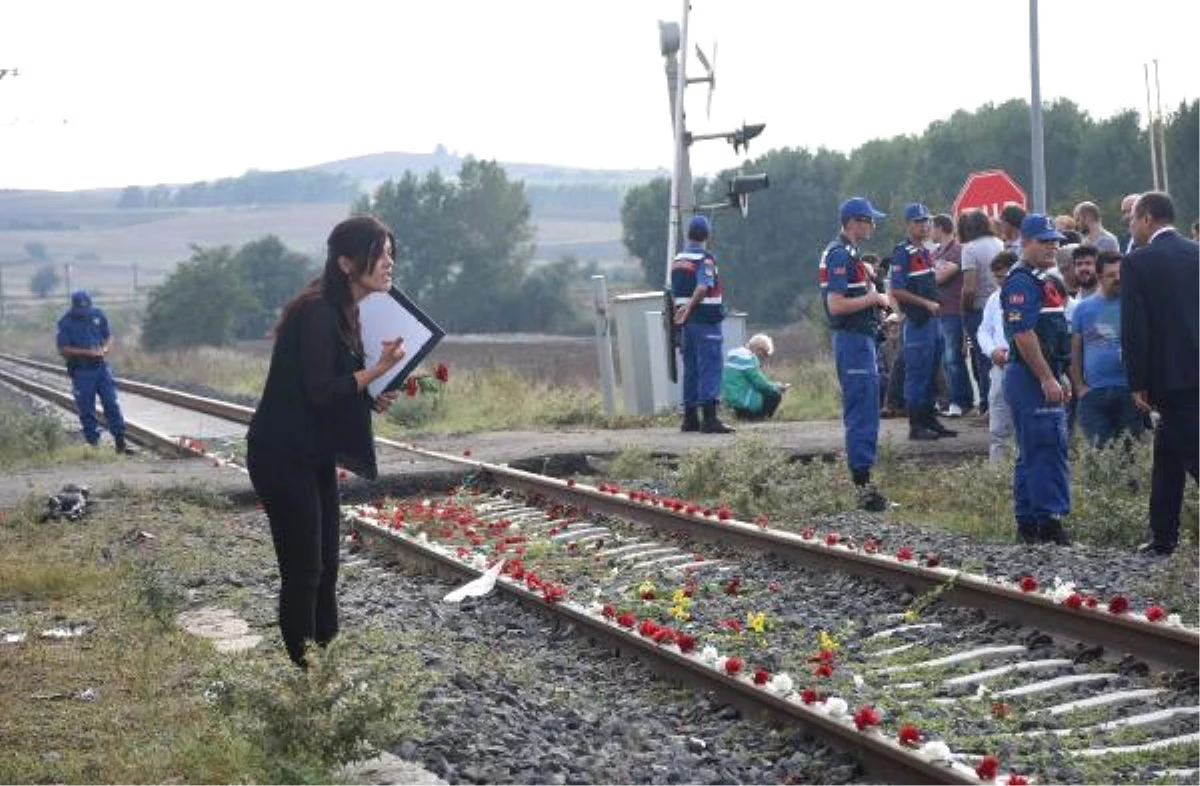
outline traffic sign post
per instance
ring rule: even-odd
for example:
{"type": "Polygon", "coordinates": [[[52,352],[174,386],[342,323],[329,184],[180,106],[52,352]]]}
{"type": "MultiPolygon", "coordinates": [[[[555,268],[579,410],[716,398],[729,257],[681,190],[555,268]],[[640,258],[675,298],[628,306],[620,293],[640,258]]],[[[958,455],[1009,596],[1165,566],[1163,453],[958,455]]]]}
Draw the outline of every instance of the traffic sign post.
{"type": "Polygon", "coordinates": [[[952,205],[952,211],[955,216],[969,210],[981,210],[990,217],[996,218],[1004,207],[1014,203],[1023,209],[1027,209],[1027,201],[1025,192],[1005,171],[997,169],[978,172],[970,174],[952,205]]]}

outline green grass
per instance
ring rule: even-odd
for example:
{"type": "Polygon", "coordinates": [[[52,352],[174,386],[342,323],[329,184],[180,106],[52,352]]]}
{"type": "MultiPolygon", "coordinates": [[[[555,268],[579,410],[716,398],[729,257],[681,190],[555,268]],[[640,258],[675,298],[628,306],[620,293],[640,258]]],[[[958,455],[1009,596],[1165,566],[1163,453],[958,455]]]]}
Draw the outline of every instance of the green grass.
{"type": "MultiPolygon", "coordinates": [[[[40,501],[31,498],[4,513],[0,536],[0,629],[28,634],[23,643],[0,645],[0,730],[6,754],[0,758],[0,783],[141,783],[334,782],[339,766],[414,731],[416,688],[425,677],[411,650],[370,629],[347,634],[313,658],[313,668],[303,674],[289,665],[277,640],[238,656],[220,655],[207,641],[183,632],[173,623],[192,577],[219,571],[247,571],[271,558],[269,538],[238,538],[236,550],[217,548],[237,534],[229,507],[189,487],[137,494],[117,485],[96,492],[105,502],[81,522],[40,521],[40,501]],[[42,630],[85,622],[90,630],[83,636],[60,640],[39,637],[42,630]],[[131,529],[151,531],[156,539],[139,543],[126,538],[131,529]]],[[[210,585],[207,602],[237,607],[236,590],[210,585]]]]}

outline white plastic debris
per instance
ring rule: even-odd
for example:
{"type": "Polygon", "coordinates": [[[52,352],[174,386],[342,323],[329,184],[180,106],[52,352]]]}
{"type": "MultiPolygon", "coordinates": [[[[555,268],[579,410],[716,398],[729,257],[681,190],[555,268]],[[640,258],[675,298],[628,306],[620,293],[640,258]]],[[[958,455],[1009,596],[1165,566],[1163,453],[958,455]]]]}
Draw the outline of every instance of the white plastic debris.
{"type": "Polygon", "coordinates": [[[478,597],[488,594],[494,587],[498,576],[506,560],[500,560],[488,570],[480,576],[447,594],[444,598],[444,602],[451,603],[457,603],[468,597],[478,597]]]}

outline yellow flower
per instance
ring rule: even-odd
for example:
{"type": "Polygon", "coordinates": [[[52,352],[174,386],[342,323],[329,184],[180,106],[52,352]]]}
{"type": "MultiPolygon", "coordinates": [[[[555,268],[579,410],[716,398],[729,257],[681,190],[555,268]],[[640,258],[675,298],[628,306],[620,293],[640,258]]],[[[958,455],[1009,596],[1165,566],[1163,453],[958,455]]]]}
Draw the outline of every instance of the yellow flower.
{"type": "Polygon", "coordinates": [[[748,613],[747,618],[747,627],[754,631],[761,634],[765,631],[766,625],[766,617],[765,612],[760,612],[756,613],[748,613]]]}
{"type": "Polygon", "coordinates": [[[676,589],[672,596],[672,602],[677,605],[680,605],[686,608],[691,600],[682,589],[676,589]]]}
{"type": "Polygon", "coordinates": [[[915,622],[919,619],[919,612],[914,609],[908,609],[904,611],[903,617],[905,621],[910,623],[915,622]]]}
{"type": "Polygon", "coordinates": [[[690,619],[690,615],[685,605],[675,605],[668,608],[668,613],[675,618],[681,621],[686,621],[690,619]]]}
{"type": "Polygon", "coordinates": [[[840,647],[840,643],[837,638],[822,630],[820,630],[818,640],[819,648],[824,650],[835,651],[840,647]]]}

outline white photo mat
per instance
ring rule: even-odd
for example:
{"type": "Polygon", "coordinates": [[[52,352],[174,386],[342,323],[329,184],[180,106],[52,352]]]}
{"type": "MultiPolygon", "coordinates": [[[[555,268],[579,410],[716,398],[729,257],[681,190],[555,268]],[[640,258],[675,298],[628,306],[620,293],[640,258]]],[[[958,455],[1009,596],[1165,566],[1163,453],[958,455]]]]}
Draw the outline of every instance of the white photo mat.
{"type": "Polygon", "coordinates": [[[403,360],[368,386],[368,393],[375,399],[383,392],[399,387],[446,333],[397,288],[392,287],[389,293],[374,292],[359,302],[359,312],[366,367],[370,367],[378,362],[382,354],[382,343],[403,337],[406,354],[403,360]]]}

